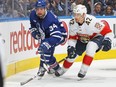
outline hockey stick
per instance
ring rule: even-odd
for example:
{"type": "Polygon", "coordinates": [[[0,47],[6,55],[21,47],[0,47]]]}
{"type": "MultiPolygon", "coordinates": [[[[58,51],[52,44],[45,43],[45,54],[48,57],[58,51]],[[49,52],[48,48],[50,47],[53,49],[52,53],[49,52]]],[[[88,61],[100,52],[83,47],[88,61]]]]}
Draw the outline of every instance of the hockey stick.
{"type": "Polygon", "coordinates": [[[32,77],[25,81],[21,82],[20,83],[21,86],[24,85],[29,82],[33,80],[37,77],[37,75],[33,77],[32,77]]]}
{"type": "MultiPolygon", "coordinates": [[[[49,67],[48,69],[48,66],[46,62],[46,59],[44,58],[47,71],[51,70],[50,69],[49,67]]],[[[68,58],[69,57],[66,57],[57,62],[60,63],[64,61],[64,60],[68,58]]],[[[36,55],[39,54],[37,50],[36,52],[36,55]]],[[[45,55],[43,54],[42,54],[43,56],[45,55]]]]}
{"type": "MultiPolygon", "coordinates": [[[[38,75],[36,75],[32,77],[25,81],[21,82],[20,83],[21,87],[22,86],[31,81],[35,79],[38,75]]],[[[60,63],[64,61],[67,57],[65,58],[64,58],[61,60],[57,62],[60,63]]]]}
{"type": "Polygon", "coordinates": [[[64,58],[57,62],[59,63],[63,62],[66,58],[67,60],[67,57],[64,58]]]}
{"type": "MultiPolygon", "coordinates": [[[[64,60],[68,58],[69,57],[66,57],[57,62],[60,63],[64,61],[64,60]]],[[[38,53],[38,51],[36,51],[36,56],[38,53]]]]}

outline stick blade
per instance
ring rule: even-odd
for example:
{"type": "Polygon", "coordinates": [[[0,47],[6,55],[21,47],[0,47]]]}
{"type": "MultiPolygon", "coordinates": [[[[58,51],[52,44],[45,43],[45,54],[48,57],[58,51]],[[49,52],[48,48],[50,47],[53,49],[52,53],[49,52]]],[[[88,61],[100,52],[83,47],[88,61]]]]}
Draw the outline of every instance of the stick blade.
{"type": "Polygon", "coordinates": [[[22,86],[36,78],[38,76],[34,76],[34,77],[27,80],[23,82],[20,82],[21,87],[22,86]]]}

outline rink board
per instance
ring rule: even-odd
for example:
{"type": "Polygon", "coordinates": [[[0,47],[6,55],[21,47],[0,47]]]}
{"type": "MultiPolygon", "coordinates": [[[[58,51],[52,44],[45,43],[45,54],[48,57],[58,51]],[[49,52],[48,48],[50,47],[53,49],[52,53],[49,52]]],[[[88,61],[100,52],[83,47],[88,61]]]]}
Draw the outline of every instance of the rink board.
{"type": "MultiPolygon", "coordinates": [[[[6,42],[5,44],[6,44],[5,48],[6,52],[5,52],[7,60],[7,77],[22,71],[37,67],[39,66],[39,55],[36,55],[36,51],[39,45],[31,36],[30,32],[28,31],[30,26],[29,20],[27,19],[25,20],[17,20],[3,21],[1,22],[0,20],[0,33],[2,33],[3,37],[4,38],[6,42]]],[[[107,20],[110,25],[111,28],[115,36],[114,37],[112,46],[112,50],[111,50],[108,52],[100,52],[96,54],[94,59],[96,60],[103,59],[116,58],[116,26],[116,17],[100,17],[98,18],[103,20],[103,19],[107,20]]],[[[57,59],[57,61],[61,60],[61,59],[66,57],[66,54],[67,42],[66,45],[62,46],[58,46],[55,51],[55,56],[57,59]]],[[[71,18],[62,18],[59,20],[64,21],[65,21],[67,25],[67,27],[70,19],[71,18]]],[[[83,56],[77,58],[76,62],[78,62],[82,60],[83,56]]]]}
{"type": "MultiPolygon", "coordinates": [[[[39,67],[39,63],[41,63],[39,61],[40,57],[33,57],[35,58],[31,58],[17,62],[12,64],[8,65],[8,69],[6,70],[8,70],[7,77],[15,74],[19,72],[24,71],[30,69],[39,67]]],[[[101,51],[99,52],[95,55],[94,60],[99,60],[108,59],[112,59],[116,58],[116,50],[111,50],[108,52],[103,52],[101,51]]],[[[55,54],[55,56],[57,60],[58,61],[59,61],[67,56],[65,55],[67,54],[55,54]]],[[[84,54],[83,55],[77,58],[75,62],[81,62],[83,58],[84,54]]]]}
{"type": "Polygon", "coordinates": [[[6,78],[5,83],[5,87],[112,87],[116,87],[116,59],[109,59],[107,60],[101,60],[93,61],[91,66],[90,66],[88,71],[84,79],[83,80],[79,80],[77,76],[78,73],[81,67],[81,62],[76,63],[75,62],[72,66],[63,76],[56,78],[58,77],[54,77],[46,73],[42,79],[40,80],[39,80],[36,78],[33,80],[22,86],[20,86],[20,84],[18,83],[25,81],[30,78],[31,78],[36,75],[36,73],[38,70],[38,68],[31,69],[20,73],[18,73],[8,78],[6,78]]]}

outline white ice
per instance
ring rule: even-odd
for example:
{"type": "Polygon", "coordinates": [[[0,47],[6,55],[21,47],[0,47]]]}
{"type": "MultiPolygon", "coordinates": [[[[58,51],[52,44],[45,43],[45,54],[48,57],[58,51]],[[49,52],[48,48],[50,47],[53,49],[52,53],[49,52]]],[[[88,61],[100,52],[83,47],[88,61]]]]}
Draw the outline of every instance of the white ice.
{"type": "Polygon", "coordinates": [[[37,74],[38,68],[25,71],[17,74],[10,77],[6,78],[5,83],[5,87],[112,87],[116,87],[116,59],[111,59],[109,60],[96,60],[96,61],[94,60],[89,68],[89,69],[86,76],[83,80],[79,81],[78,82],[77,78],[78,80],[77,75],[79,71],[81,66],[81,61],[80,63],[78,62],[73,64],[73,65],[63,76],[59,77],[54,77],[50,75],[49,75],[46,73],[44,77],[40,80],[37,79],[37,78],[22,86],[20,84],[20,82],[24,81],[32,77],[37,74]]]}

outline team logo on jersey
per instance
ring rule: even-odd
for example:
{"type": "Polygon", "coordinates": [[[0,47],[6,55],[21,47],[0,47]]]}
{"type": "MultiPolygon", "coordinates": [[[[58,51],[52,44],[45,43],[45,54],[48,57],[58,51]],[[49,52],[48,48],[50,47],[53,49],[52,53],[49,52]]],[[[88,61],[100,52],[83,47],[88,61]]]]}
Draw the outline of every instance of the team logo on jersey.
{"type": "Polygon", "coordinates": [[[77,35],[78,35],[81,42],[83,43],[87,43],[91,40],[90,39],[89,35],[85,34],[81,34],[77,33],[77,35]]]}
{"type": "Polygon", "coordinates": [[[45,30],[41,28],[39,23],[37,23],[36,26],[40,34],[42,40],[45,39],[45,32],[42,30],[45,30]]]}

